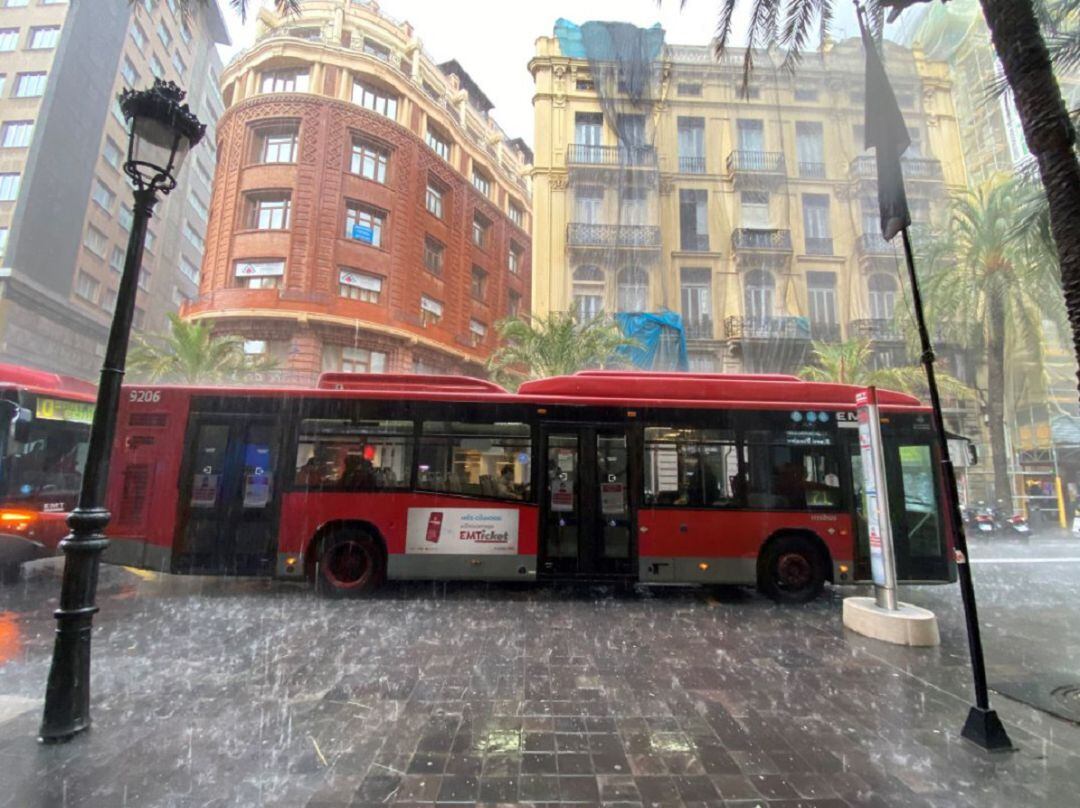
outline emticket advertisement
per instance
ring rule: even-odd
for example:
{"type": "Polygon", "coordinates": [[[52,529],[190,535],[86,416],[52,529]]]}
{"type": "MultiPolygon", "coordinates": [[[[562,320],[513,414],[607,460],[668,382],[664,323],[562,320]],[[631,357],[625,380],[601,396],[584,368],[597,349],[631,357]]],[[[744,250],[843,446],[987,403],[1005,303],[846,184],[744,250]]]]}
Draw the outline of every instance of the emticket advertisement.
{"type": "Polygon", "coordinates": [[[409,508],[407,521],[406,554],[454,554],[483,555],[516,554],[518,546],[518,511],[514,509],[420,508],[409,508]]]}

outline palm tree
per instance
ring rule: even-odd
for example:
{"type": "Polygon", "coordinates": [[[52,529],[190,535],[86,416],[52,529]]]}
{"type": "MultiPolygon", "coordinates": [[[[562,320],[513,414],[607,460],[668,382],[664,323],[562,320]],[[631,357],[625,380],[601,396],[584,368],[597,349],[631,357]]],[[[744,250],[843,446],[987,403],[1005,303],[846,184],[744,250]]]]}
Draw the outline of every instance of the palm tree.
{"type": "MultiPolygon", "coordinates": [[[[279,15],[295,15],[300,13],[300,0],[274,0],[274,5],[279,15]]],[[[238,12],[242,21],[246,22],[248,10],[257,0],[229,0],[229,5],[238,12]]],[[[211,0],[180,0],[181,7],[187,11],[196,3],[205,5],[211,0]]],[[[129,0],[133,3],[138,0],[129,0]]]]}
{"type": "MultiPolygon", "coordinates": [[[[1063,290],[1076,356],[1080,359],[1080,169],[1076,151],[1076,133],[1056,79],[1036,8],[1032,0],[980,0],[980,5],[1020,119],[1029,151],[1034,157],[1046,195],[1051,230],[1060,267],[1059,293],[1063,290]]],[[[751,12],[746,39],[749,45],[744,60],[744,85],[753,66],[753,49],[777,44],[789,51],[784,65],[794,70],[815,26],[824,40],[832,18],[835,0],[751,0],[751,12]]],[[[1058,60],[1064,63],[1074,54],[1080,54],[1080,38],[1075,33],[1080,0],[1055,0],[1053,14],[1044,14],[1058,60]],[[1069,35],[1056,32],[1060,29],[1071,31],[1069,35]]],[[[873,31],[880,34],[886,9],[890,12],[890,21],[909,6],[933,0],[865,0],[873,31]]],[[[734,11],[740,0],[719,0],[720,8],[714,43],[718,56],[724,51],[731,36],[734,11]]]]}
{"type": "Polygon", "coordinates": [[[626,362],[617,355],[618,350],[635,346],[637,342],[624,336],[615,324],[599,317],[580,324],[572,313],[552,312],[543,317],[506,319],[497,324],[501,345],[489,360],[488,367],[496,381],[514,389],[524,380],[574,373],[583,369],[626,366],[626,362]]]}
{"type": "MultiPolygon", "coordinates": [[[[813,342],[811,354],[812,361],[801,370],[799,375],[806,380],[832,382],[866,387],[870,386],[901,391],[922,397],[928,394],[924,369],[918,365],[878,368],[873,366],[875,352],[868,340],[853,339],[836,344],[813,342]]],[[[946,374],[936,373],[938,384],[945,395],[957,398],[971,398],[975,391],[957,379],[946,374]]]]}
{"type": "Polygon", "coordinates": [[[1064,309],[1055,293],[1061,283],[1055,266],[1031,242],[1017,237],[1015,223],[1031,197],[1016,180],[1001,181],[954,200],[947,227],[933,234],[921,252],[928,317],[947,339],[980,352],[987,369],[987,406],[996,498],[1008,500],[1010,493],[1005,440],[1006,388],[1030,383],[1031,369],[1043,367],[1043,320],[1055,321],[1065,334],[1064,309]]]}
{"type": "Polygon", "coordinates": [[[149,338],[137,335],[128,364],[128,373],[132,378],[146,382],[209,383],[240,381],[246,374],[274,369],[276,362],[268,357],[249,357],[243,352],[243,339],[233,336],[214,336],[209,325],[185,321],[175,314],[170,314],[170,334],[149,338]]]}

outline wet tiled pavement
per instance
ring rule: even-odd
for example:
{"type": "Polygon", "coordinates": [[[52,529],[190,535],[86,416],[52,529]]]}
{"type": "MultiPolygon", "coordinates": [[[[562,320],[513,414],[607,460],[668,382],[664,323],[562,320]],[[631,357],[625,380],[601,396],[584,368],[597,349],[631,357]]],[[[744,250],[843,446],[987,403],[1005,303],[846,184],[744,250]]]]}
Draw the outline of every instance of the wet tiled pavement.
{"type": "MultiPolygon", "coordinates": [[[[296,587],[262,582],[163,577],[147,579],[110,567],[104,577],[94,648],[94,729],[65,747],[39,747],[34,741],[51,644],[57,575],[48,567],[0,594],[0,806],[322,806],[540,803],[635,805],[821,806],[1064,806],[1080,804],[1080,727],[995,694],[994,701],[1020,751],[990,756],[957,737],[969,704],[970,678],[956,587],[908,588],[902,598],[938,612],[944,645],[936,649],[901,649],[844,632],[840,618],[841,589],[801,608],[780,608],[750,593],[662,590],[631,596],[592,591],[473,585],[398,584],[368,602],[325,602],[296,587]]],[[[982,544],[973,549],[991,680],[1069,670],[1080,681],[1080,543],[1034,541],[982,544]]]]}

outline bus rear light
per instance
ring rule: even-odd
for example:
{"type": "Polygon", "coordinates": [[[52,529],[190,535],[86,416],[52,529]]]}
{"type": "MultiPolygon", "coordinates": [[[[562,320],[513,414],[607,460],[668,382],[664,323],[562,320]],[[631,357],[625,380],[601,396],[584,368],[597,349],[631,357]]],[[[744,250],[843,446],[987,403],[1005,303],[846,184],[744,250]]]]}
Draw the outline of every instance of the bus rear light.
{"type": "Polygon", "coordinates": [[[0,511],[0,529],[26,530],[29,526],[36,518],[36,514],[18,511],[6,511],[0,511]]]}
{"type": "Polygon", "coordinates": [[[845,574],[848,573],[849,569],[848,565],[842,564],[839,565],[839,570],[841,574],[845,574]]]}
{"type": "Polygon", "coordinates": [[[710,565],[709,564],[705,562],[701,562],[698,566],[701,571],[706,571],[708,570],[710,565]]]}

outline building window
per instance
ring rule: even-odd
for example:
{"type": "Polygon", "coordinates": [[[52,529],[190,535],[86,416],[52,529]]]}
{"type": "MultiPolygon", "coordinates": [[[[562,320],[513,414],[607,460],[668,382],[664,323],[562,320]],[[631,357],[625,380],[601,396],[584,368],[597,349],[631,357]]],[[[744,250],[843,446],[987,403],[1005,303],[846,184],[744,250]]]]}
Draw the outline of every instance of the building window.
{"type": "MultiPolygon", "coordinates": [[[[387,371],[387,353],[356,347],[333,345],[324,345],[323,349],[322,368],[324,372],[365,373],[382,373],[387,371]]],[[[406,471],[403,484],[407,484],[408,476],[406,471]]]]}
{"type": "Polygon", "coordinates": [[[823,134],[822,124],[818,122],[796,122],[796,142],[797,158],[800,177],[811,178],[825,178],[825,164],[823,134]]]}
{"type": "Polygon", "coordinates": [[[130,31],[131,38],[136,45],[139,51],[145,51],[147,43],[146,35],[142,28],[137,21],[133,21],[130,31]]]}
{"type": "Polygon", "coordinates": [[[124,154],[120,148],[112,138],[107,136],[105,140],[103,151],[103,155],[108,165],[117,170],[121,170],[124,159],[124,154]]]}
{"type": "Polygon", "coordinates": [[[189,243],[199,251],[200,259],[205,249],[205,242],[203,236],[188,222],[184,222],[184,234],[189,243]]]}
{"type": "Polygon", "coordinates": [[[443,190],[434,183],[429,180],[426,191],[425,203],[427,211],[440,220],[443,216],[443,190]]]}
{"type": "Polygon", "coordinates": [[[892,276],[881,273],[877,273],[869,276],[868,283],[870,310],[870,317],[875,320],[892,321],[894,316],[897,293],[897,282],[892,276]]]}
{"type": "Polygon", "coordinates": [[[707,190],[680,190],[680,231],[681,237],[680,246],[683,251],[709,251],[708,218],[707,204],[708,200],[707,190]]]}
{"type": "Polygon", "coordinates": [[[41,27],[32,27],[30,30],[29,43],[28,47],[31,49],[52,49],[56,47],[60,36],[60,26],[45,26],[41,27]]]}
{"type": "Polygon", "coordinates": [[[97,302],[100,289],[100,282],[89,274],[82,270],[79,270],[76,275],[75,286],[75,294],[87,301],[93,303],[97,302]]]}
{"type": "Polygon", "coordinates": [[[198,266],[188,258],[182,255],[180,259],[180,269],[182,274],[195,284],[198,284],[200,279],[200,270],[198,266]]]}
{"type": "Polygon", "coordinates": [[[95,178],[92,190],[91,199],[109,214],[111,211],[116,199],[115,193],[103,182],[99,178],[95,178]]]}
{"type": "Polygon", "coordinates": [[[185,44],[190,44],[193,37],[187,21],[181,18],[180,27],[180,34],[181,38],[185,44]]]}
{"type": "Polygon", "coordinates": [[[117,299],[117,291],[111,288],[107,288],[102,296],[102,299],[100,304],[102,309],[110,314],[114,312],[115,310],[117,299]]]}
{"type": "Polygon", "coordinates": [[[522,208],[511,200],[508,205],[508,214],[511,221],[519,228],[524,228],[524,212],[522,208]]]}
{"type": "Polygon", "coordinates": [[[482,301],[486,298],[488,273],[481,268],[474,265],[471,270],[470,283],[470,292],[473,298],[482,301]]]}
{"type": "Polygon", "coordinates": [[[683,321],[687,337],[693,339],[713,339],[711,291],[711,271],[707,268],[682,268],[680,274],[680,286],[683,321]]]}
{"type": "Polygon", "coordinates": [[[398,99],[395,95],[359,80],[354,80],[352,92],[352,102],[391,119],[396,119],[398,99]]]}
{"type": "Polygon", "coordinates": [[[354,137],[352,143],[350,161],[350,172],[381,184],[386,184],[389,155],[388,150],[362,138],[354,137]]]}
{"type": "Polygon", "coordinates": [[[764,124],[762,120],[754,120],[742,119],[737,122],[737,136],[738,150],[742,152],[748,168],[752,169],[756,167],[755,162],[760,161],[764,168],[764,159],[758,156],[765,151],[764,124]]]}
{"type": "Polygon", "coordinates": [[[0,135],[0,145],[4,148],[24,148],[30,145],[34,125],[34,121],[12,121],[4,123],[0,135]]]}
{"type": "Polygon", "coordinates": [[[648,305],[648,277],[646,271],[639,267],[629,267],[620,271],[617,277],[617,310],[621,312],[642,312],[646,310],[648,305]]]}
{"type": "Polygon", "coordinates": [[[830,223],[830,201],[828,195],[820,194],[803,194],[802,198],[806,248],[807,254],[820,255],[833,255],[833,250],[830,223]]]}
{"type": "Polygon", "coordinates": [[[519,274],[521,266],[523,251],[516,243],[511,242],[508,252],[508,268],[511,273],[515,274],[519,274]]]}
{"type": "Polygon", "coordinates": [[[507,309],[507,316],[513,318],[519,316],[521,312],[521,304],[522,296],[518,293],[512,290],[508,290],[507,309]]]}
{"type": "Polygon", "coordinates": [[[156,55],[151,54],[148,61],[152,75],[156,78],[161,79],[165,79],[165,71],[164,67],[156,55]]]}
{"type": "Polygon", "coordinates": [[[173,286],[171,298],[173,305],[180,309],[186,304],[191,302],[192,298],[186,294],[177,286],[173,286]]]}
{"type": "Polygon", "coordinates": [[[585,323],[602,316],[604,295],[604,276],[602,271],[594,266],[583,266],[575,269],[573,275],[573,309],[579,322],[585,323]]]}
{"type": "Polygon", "coordinates": [[[246,200],[248,208],[247,225],[248,229],[267,230],[281,230],[288,229],[291,197],[289,193],[279,192],[260,192],[248,194],[246,200]]]}
{"type": "Polygon", "coordinates": [[[577,147],[576,151],[578,159],[582,162],[600,162],[604,159],[602,145],[603,117],[601,113],[593,113],[577,112],[575,116],[575,129],[574,142],[577,147]]]}
{"type": "Polygon", "coordinates": [[[140,77],[137,70],[128,58],[124,57],[121,64],[121,75],[126,85],[132,88],[136,87],[140,81],[140,77]]]}
{"type": "Polygon", "coordinates": [[[435,132],[429,124],[426,133],[426,142],[436,154],[445,160],[449,161],[450,157],[450,146],[449,139],[435,132]]]}
{"type": "Polygon", "coordinates": [[[8,8],[20,8],[28,6],[29,0],[4,0],[3,7],[8,8]]]}
{"type": "Polygon", "coordinates": [[[83,243],[86,248],[99,257],[104,259],[106,255],[106,250],[108,246],[108,239],[105,234],[91,224],[84,235],[83,243]]]}
{"type": "Polygon", "coordinates": [[[767,192],[753,191],[742,191],[740,195],[740,221],[742,227],[752,229],[768,229],[770,225],[769,204],[769,196],[767,192]]]}
{"type": "Polygon", "coordinates": [[[381,247],[383,230],[385,225],[386,214],[382,211],[356,202],[348,201],[346,207],[345,237],[351,239],[377,247],[381,247]]]}
{"type": "Polygon", "coordinates": [[[159,20],[156,30],[159,40],[168,51],[172,47],[173,37],[162,19],[159,20]]]}
{"type": "Polygon", "coordinates": [[[473,347],[477,347],[482,344],[487,334],[487,325],[478,320],[471,318],[469,324],[470,337],[473,347]]]}
{"type": "Polygon", "coordinates": [[[474,245],[481,248],[486,248],[488,243],[489,235],[491,224],[487,219],[480,214],[475,214],[472,226],[472,240],[474,245]]]}
{"type": "Polygon", "coordinates": [[[801,102],[817,102],[819,95],[819,91],[815,88],[799,87],[794,90],[794,100],[801,102]]]}
{"type": "Polygon", "coordinates": [[[491,193],[491,181],[481,172],[474,168],[472,178],[473,185],[478,191],[486,197],[490,197],[491,193]]]}
{"type": "Polygon", "coordinates": [[[280,288],[285,268],[285,262],[281,259],[261,259],[259,260],[239,260],[235,262],[234,273],[239,286],[251,289],[280,288]]]}
{"type": "Polygon", "coordinates": [[[193,191],[189,191],[188,200],[192,208],[200,219],[205,223],[208,219],[209,210],[207,204],[193,191]]]}
{"type": "Polygon", "coordinates": [[[592,185],[578,186],[574,191],[574,222],[584,224],[597,224],[601,223],[604,198],[604,190],[602,186],[592,185]]]}
{"type": "Polygon", "coordinates": [[[339,274],[339,294],[343,297],[369,303],[379,303],[383,281],[381,277],[349,269],[340,269],[339,274]]]}
{"type": "Polygon", "coordinates": [[[146,318],[146,314],[143,308],[136,306],[133,313],[132,322],[133,329],[141,330],[144,328],[146,318]]]}
{"type": "Polygon", "coordinates": [[[109,266],[111,270],[118,273],[122,272],[124,263],[125,255],[124,251],[119,247],[114,247],[110,255],[109,262],[109,266]]]}
{"type": "Polygon", "coordinates": [[[759,323],[763,323],[773,318],[774,306],[775,284],[772,274],[765,270],[753,270],[747,273],[745,281],[745,315],[749,320],[759,323]]]}
{"type": "Polygon", "coordinates": [[[133,210],[124,203],[121,203],[118,216],[118,222],[125,231],[130,231],[133,223],[133,210]]]}
{"type": "Polygon", "coordinates": [[[445,246],[440,242],[430,236],[426,236],[424,248],[424,264],[427,270],[436,275],[441,275],[443,270],[445,253],[445,246]]]}
{"type": "Polygon", "coordinates": [[[808,311],[811,324],[811,336],[816,339],[839,338],[836,299],[836,275],[832,272],[808,271],[807,276],[808,298],[808,311]]]}
{"type": "Polygon", "coordinates": [[[362,49],[364,53],[375,57],[387,63],[391,62],[391,50],[382,44],[366,36],[363,41],[363,45],[362,49]]]}
{"type": "Polygon", "coordinates": [[[145,251],[152,254],[154,250],[154,246],[156,238],[155,234],[151,230],[147,230],[144,245],[145,251]]]}
{"type": "Polygon", "coordinates": [[[261,77],[261,93],[289,92],[307,92],[309,85],[309,71],[305,68],[300,69],[293,68],[262,72],[261,77]]]}
{"type": "Polygon", "coordinates": [[[17,198],[21,176],[19,173],[0,173],[0,202],[7,201],[13,201],[17,198]]]}
{"type": "Polygon", "coordinates": [[[678,117],[677,130],[679,165],[679,171],[685,173],[705,174],[705,125],[704,118],[698,117],[678,117]]]}
{"type": "Polygon", "coordinates": [[[259,163],[296,163],[299,125],[293,122],[259,126],[255,132],[255,161],[259,163]]]}
{"type": "Polygon", "coordinates": [[[9,228],[3,226],[0,230],[0,258],[1,260],[6,252],[6,250],[9,232],[9,228]]]}
{"type": "Polygon", "coordinates": [[[43,95],[45,90],[47,74],[44,72],[17,73],[14,92],[14,96],[19,98],[34,97],[39,97],[43,95]]]}
{"type": "Polygon", "coordinates": [[[677,84],[677,94],[681,96],[698,97],[702,95],[702,83],[691,83],[681,82],[677,84]]]}
{"type": "Polygon", "coordinates": [[[443,315],[443,304],[425,295],[421,295],[420,304],[420,313],[421,321],[424,326],[436,325],[440,323],[443,315]]]}
{"type": "Polygon", "coordinates": [[[145,266],[142,266],[138,274],[138,288],[144,291],[150,292],[152,276],[145,266]]]}
{"type": "Polygon", "coordinates": [[[19,33],[19,28],[4,28],[0,30],[0,52],[5,52],[14,51],[18,45],[19,33]]]}
{"type": "Polygon", "coordinates": [[[171,59],[172,64],[179,75],[183,77],[186,72],[187,67],[179,53],[174,52],[171,59]]]}

